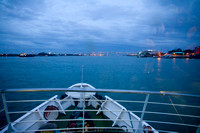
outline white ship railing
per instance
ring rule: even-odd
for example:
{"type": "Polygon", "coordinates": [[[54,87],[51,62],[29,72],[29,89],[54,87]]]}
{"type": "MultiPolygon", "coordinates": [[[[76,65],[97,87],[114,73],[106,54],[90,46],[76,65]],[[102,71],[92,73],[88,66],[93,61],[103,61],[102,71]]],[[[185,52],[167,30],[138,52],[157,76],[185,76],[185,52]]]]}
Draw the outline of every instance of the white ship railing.
{"type": "MultiPolygon", "coordinates": [[[[12,128],[11,123],[25,123],[34,122],[34,120],[27,121],[11,122],[10,118],[10,114],[23,114],[29,112],[47,112],[45,111],[14,111],[12,112],[8,111],[7,103],[22,103],[35,102],[54,101],[58,101],[56,100],[11,100],[7,101],[5,95],[6,93],[23,92],[76,92],[92,92],[113,93],[118,93],[139,94],[145,94],[146,98],[142,101],[122,100],[115,100],[116,102],[121,103],[125,102],[126,103],[137,103],[144,104],[142,109],[141,111],[133,110],[113,110],[111,111],[118,112],[116,111],[123,112],[141,113],[140,120],[141,121],[139,122],[144,121],[148,123],[165,124],[172,125],[176,125],[184,127],[191,127],[196,128],[197,132],[199,132],[199,125],[200,123],[196,124],[188,124],[175,122],[159,121],[147,120],[143,119],[145,114],[163,115],[172,116],[185,117],[198,119],[198,122],[200,122],[200,116],[198,115],[190,115],[186,114],[174,113],[160,112],[146,111],[146,108],[148,104],[157,105],[172,106],[176,109],[175,107],[194,108],[195,108],[200,111],[200,106],[198,105],[192,105],[178,104],[170,103],[154,102],[150,102],[148,98],[152,95],[173,96],[179,96],[193,98],[197,98],[200,102],[200,95],[196,94],[189,94],[172,92],[162,91],[149,91],[131,90],[127,90],[99,89],[92,89],[94,90],[88,89],[77,89],[55,88],[21,88],[19,89],[5,89],[1,91],[3,105],[3,109],[0,110],[0,113],[5,112],[6,117],[7,121],[8,124],[5,126],[0,128],[0,130],[6,127],[7,125],[7,129],[8,133],[11,132],[12,128]]],[[[85,119],[83,115],[83,119],[79,119],[75,121],[83,121],[83,124],[85,120],[102,121],[109,121],[111,120],[115,122],[116,121],[127,121],[134,122],[134,120],[127,119],[121,119],[123,120],[117,119],[85,119]]],[[[87,127],[87,129],[122,129],[119,127],[87,127]]],[[[55,121],[66,121],[75,120],[73,119],[56,119],[51,121],[55,121]]],[[[70,128],[61,128],[57,129],[49,129],[50,131],[55,130],[70,130],[70,128]]],[[[156,128],[156,131],[161,132],[175,132],[177,131],[160,130],[156,128]]],[[[83,109],[78,111],[99,111],[97,110],[90,110],[83,108],[83,109]]],[[[43,131],[43,130],[29,130],[25,131],[28,132],[43,131]]],[[[84,132],[85,131],[85,127],[84,126],[80,128],[75,128],[83,131],[84,132]]],[[[103,102],[106,100],[93,100],[96,101],[103,102]]],[[[43,120],[42,119],[38,121],[44,121],[44,122],[52,120],[43,120]]],[[[63,110],[66,111],[70,111],[72,112],[76,110],[63,110]]],[[[70,100],[61,100],[64,101],[72,101],[70,100]]],[[[84,99],[83,99],[84,102],[88,100],[84,99]]],[[[100,110],[103,111],[109,111],[107,110],[100,110]]],[[[75,100],[78,101],[83,101],[81,100],[75,100]]],[[[56,110],[59,111],[64,111],[62,110],[56,110]]],[[[46,132],[48,130],[46,129],[45,129],[46,132]]],[[[74,128],[71,129],[74,130],[74,128]]]]}

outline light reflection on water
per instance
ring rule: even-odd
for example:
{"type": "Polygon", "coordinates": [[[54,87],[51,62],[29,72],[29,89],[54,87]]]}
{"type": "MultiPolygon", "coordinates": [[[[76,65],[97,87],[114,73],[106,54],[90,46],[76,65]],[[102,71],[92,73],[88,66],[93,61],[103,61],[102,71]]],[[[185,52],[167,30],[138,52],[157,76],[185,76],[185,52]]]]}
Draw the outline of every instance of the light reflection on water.
{"type": "Polygon", "coordinates": [[[176,58],[173,58],[172,62],[173,60],[173,63],[176,63],[176,58]]]}
{"type": "Polygon", "coordinates": [[[159,74],[161,71],[161,58],[157,58],[157,70],[159,74]]]}

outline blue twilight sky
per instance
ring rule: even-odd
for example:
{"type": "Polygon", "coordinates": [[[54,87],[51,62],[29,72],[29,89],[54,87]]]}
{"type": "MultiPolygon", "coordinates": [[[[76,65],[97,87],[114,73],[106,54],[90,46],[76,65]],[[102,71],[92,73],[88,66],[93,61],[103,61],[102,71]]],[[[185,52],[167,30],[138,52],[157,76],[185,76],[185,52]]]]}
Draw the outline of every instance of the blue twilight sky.
{"type": "Polygon", "coordinates": [[[190,48],[192,49],[196,46],[200,46],[200,0],[0,0],[0,53],[10,53],[31,52],[35,53],[43,51],[48,52],[81,52],[104,51],[123,51],[134,52],[145,49],[150,49],[166,51],[179,47],[183,49],[190,48]]]}

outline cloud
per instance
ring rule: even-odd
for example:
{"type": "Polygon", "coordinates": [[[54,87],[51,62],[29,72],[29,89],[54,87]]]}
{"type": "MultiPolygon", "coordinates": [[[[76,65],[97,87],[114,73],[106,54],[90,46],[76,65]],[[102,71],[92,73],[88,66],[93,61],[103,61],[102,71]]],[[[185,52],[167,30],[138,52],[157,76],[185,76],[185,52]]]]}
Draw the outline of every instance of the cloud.
{"type": "Polygon", "coordinates": [[[155,46],[155,45],[154,41],[150,39],[146,39],[146,44],[149,46],[155,46]]]}
{"type": "MultiPolygon", "coordinates": [[[[165,2],[158,0],[153,1],[141,0],[130,1],[118,0],[99,0],[95,1],[87,0],[83,1],[73,0],[60,0],[56,1],[52,0],[18,1],[6,1],[2,0],[0,3],[0,37],[3,38],[0,45],[6,45],[10,44],[24,46],[23,42],[30,42],[28,44],[34,47],[40,46],[46,48],[53,48],[53,47],[62,49],[73,45],[76,46],[82,46],[89,42],[93,42],[94,45],[97,44],[103,47],[115,45],[117,47],[121,45],[146,47],[151,46],[174,45],[176,41],[181,40],[188,41],[186,35],[190,38],[194,32],[194,29],[187,33],[186,29],[192,25],[198,27],[195,22],[198,20],[198,14],[194,14],[190,5],[191,14],[189,15],[190,19],[187,19],[188,15],[187,6],[188,8],[188,3],[184,4],[176,2],[165,2]],[[163,43],[161,42],[171,42],[169,43],[163,43]]],[[[194,43],[198,40],[190,40],[189,41],[194,43]]],[[[196,6],[193,1],[192,6],[196,6]]]]}
{"type": "Polygon", "coordinates": [[[197,32],[197,28],[198,27],[194,26],[190,28],[187,34],[187,37],[190,38],[193,36],[195,36],[193,35],[197,32]]]}
{"type": "Polygon", "coordinates": [[[163,24],[160,25],[156,27],[154,27],[153,33],[156,34],[160,34],[164,33],[165,29],[165,25],[163,24]]]}

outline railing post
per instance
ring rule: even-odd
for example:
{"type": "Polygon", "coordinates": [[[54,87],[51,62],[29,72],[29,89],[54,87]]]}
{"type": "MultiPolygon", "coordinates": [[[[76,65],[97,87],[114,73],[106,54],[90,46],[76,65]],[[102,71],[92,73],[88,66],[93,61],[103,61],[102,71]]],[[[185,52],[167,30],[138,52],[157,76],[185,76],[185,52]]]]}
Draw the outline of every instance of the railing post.
{"type": "Polygon", "coordinates": [[[146,98],[144,104],[142,112],[138,126],[138,128],[136,132],[136,133],[140,132],[144,132],[141,130],[143,130],[142,123],[144,117],[144,113],[145,113],[148,102],[150,94],[146,94],[146,98]]]}
{"type": "Polygon", "coordinates": [[[1,92],[3,103],[4,108],[6,117],[8,124],[10,123],[10,118],[8,112],[7,103],[6,102],[5,93],[3,92],[1,92]]]}
{"type": "Polygon", "coordinates": [[[147,94],[146,97],[145,101],[142,112],[140,119],[142,122],[144,115],[144,113],[146,109],[148,102],[150,94],[147,94]]]}
{"type": "Polygon", "coordinates": [[[7,133],[12,133],[13,132],[12,127],[10,122],[8,125],[7,133]]]}
{"type": "Polygon", "coordinates": [[[8,113],[8,109],[5,96],[5,93],[3,91],[1,92],[3,104],[4,108],[7,121],[8,125],[8,129],[7,132],[10,133],[12,132],[12,128],[9,115],[8,113]]]}
{"type": "Polygon", "coordinates": [[[82,126],[83,130],[82,128],[82,133],[84,133],[85,129],[85,117],[84,119],[85,115],[85,92],[83,92],[83,100],[82,98],[83,102],[83,128],[82,126]]]}

